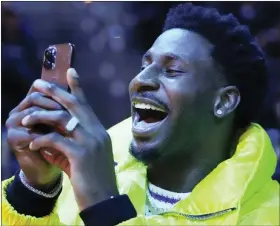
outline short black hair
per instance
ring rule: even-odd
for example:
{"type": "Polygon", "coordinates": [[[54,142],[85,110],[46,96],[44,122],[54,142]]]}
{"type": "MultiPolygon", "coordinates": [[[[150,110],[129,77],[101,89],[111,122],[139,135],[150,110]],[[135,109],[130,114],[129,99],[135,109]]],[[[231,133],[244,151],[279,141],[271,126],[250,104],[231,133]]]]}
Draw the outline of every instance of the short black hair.
{"type": "Polygon", "coordinates": [[[257,43],[256,39],[252,36],[247,26],[241,25],[236,17],[232,14],[222,15],[214,8],[208,8],[194,5],[190,3],[184,3],[176,6],[170,9],[167,15],[163,28],[163,32],[170,29],[177,28],[186,29],[197,33],[205,38],[213,44],[214,48],[212,54],[213,59],[221,65],[224,71],[226,78],[230,85],[234,85],[239,89],[241,96],[241,101],[236,110],[235,126],[239,128],[245,128],[256,119],[259,112],[267,90],[267,68],[265,59],[265,55],[257,43]]]}

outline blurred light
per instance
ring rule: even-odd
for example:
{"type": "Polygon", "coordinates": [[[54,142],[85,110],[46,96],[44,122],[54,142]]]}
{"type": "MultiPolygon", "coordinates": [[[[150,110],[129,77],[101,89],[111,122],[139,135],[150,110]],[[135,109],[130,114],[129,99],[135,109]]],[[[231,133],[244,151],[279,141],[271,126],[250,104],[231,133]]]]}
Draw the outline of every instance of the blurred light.
{"type": "Polygon", "coordinates": [[[89,43],[90,49],[94,51],[95,52],[100,52],[104,49],[106,41],[104,38],[103,40],[101,36],[95,36],[97,37],[93,37],[90,41],[89,43]]]}
{"type": "Polygon", "coordinates": [[[85,32],[90,32],[94,30],[97,26],[97,25],[96,21],[92,18],[87,18],[83,20],[80,25],[81,29],[85,32]]]}
{"type": "Polygon", "coordinates": [[[127,88],[124,82],[119,80],[115,81],[113,81],[110,85],[110,86],[109,90],[111,95],[117,97],[121,97],[125,95],[127,90],[127,88]]]}
{"type": "Polygon", "coordinates": [[[108,27],[108,31],[109,37],[113,38],[117,37],[121,37],[123,34],[123,28],[119,25],[113,25],[108,27]]]}
{"type": "Polygon", "coordinates": [[[125,41],[123,37],[119,37],[117,38],[113,38],[112,40],[112,37],[109,41],[109,45],[112,51],[117,52],[121,52],[125,49],[126,45],[125,41]]]}
{"type": "Polygon", "coordinates": [[[90,5],[89,11],[93,14],[100,17],[104,17],[104,15],[106,16],[110,16],[106,11],[106,5],[103,4],[105,3],[99,2],[95,2],[95,3],[90,5]]]}
{"type": "Polygon", "coordinates": [[[136,25],[138,21],[138,17],[136,15],[128,14],[124,14],[122,18],[122,23],[126,26],[132,27],[136,25]]]}
{"type": "Polygon", "coordinates": [[[157,13],[157,9],[153,7],[147,7],[142,11],[141,12],[141,18],[145,19],[146,20],[151,19],[156,17],[157,13]]]}
{"type": "Polygon", "coordinates": [[[74,4],[72,5],[78,9],[84,9],[86,7],[84,3],[83,5],[83,2],[75,2],[71,3],[74,4]]]}
{"type": "Polygon", "coordinates": [[[268,30],[267,35],[267,40],[270,42],[276,42],[280,40],[280,30],[273,28],[272,28],[268,30]]]}
{"type": "Polygon", "coordinates": [[[264,31],[260,32],[259,32],[256,37],[259,45],[263,48],[267,45],[268,39],[267,41],[267,36],[264,31]]]}
{"type": "Polygon", "coordinates": [[[108,62],[104,62],[100,65],[99,70],[99,74],[101,78],[108,79],[112,78],[115,74],[115,66],[112,64],[108,62]]]}
{"type": "Polygon", "coordinates": [[[256,17],[256,12],[252,5],[249,3],[245,4],[243,4],[240,9],[240,13],[242,17],[248,20],[250,20],[254,19],[255,15],[256,17]]]}
{"type": "Polygon", "coordinates": [[[92,3],[92,1],[84,1],[85,5],[86,4],[92,3]]]}

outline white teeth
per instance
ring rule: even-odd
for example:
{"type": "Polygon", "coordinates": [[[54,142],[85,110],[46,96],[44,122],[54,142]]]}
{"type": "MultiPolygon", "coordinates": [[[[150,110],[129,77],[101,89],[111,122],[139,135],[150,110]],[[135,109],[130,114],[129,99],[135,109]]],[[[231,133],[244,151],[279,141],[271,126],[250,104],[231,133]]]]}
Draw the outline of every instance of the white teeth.
{"type": "Polygon", "coordinates": [[[142,109],[150,109],[159,111],[164,112],[165,112],[164,110],[149,104],[143,103],[133,103],[133,105],[135,108],[142,109]]]}

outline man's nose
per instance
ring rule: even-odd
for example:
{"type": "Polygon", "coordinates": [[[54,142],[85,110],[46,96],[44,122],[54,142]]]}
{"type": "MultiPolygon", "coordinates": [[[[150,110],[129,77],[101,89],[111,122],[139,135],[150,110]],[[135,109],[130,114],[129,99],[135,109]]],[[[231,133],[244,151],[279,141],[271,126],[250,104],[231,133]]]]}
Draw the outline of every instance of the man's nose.
{"type": "Polygon", "coordinates": [[[142,71],[130,82],[129,89],[130,93],[137,92],[154,91],[159,89],[160,85],[156,71],[152,68],[147,68],[142,71]]]}

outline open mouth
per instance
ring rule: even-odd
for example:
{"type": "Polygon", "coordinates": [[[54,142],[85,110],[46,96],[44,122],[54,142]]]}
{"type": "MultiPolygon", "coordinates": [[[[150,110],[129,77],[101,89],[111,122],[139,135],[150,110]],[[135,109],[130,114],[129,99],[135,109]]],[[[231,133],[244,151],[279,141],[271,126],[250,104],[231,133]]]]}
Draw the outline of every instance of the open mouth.
{"type": "Polygon", "coordinates": [[[133,111],[134,115],[133,126],[134,131],[140,132],[142,133],[147,132],[152,129],[161,122],[168,116],[168,113],[166,109],[162,106],[158,104],[151,101],[146,100],[144,104],[144,101],[132,101],[133,111]]]}
{"type": "MultiPolygon", "coordinates": [[[[135,111],[138,117],[137,116],[138,120],[136,121],[140,122],[143,121],[147,123],[153,123],[161,121],[165,118],[166,118],[167,114],[166,112],[161,111],[150,108],[139,108],[135,107],[135,111]]],[[[149,106],[144,106],[147,107],[149,106]]]]}

